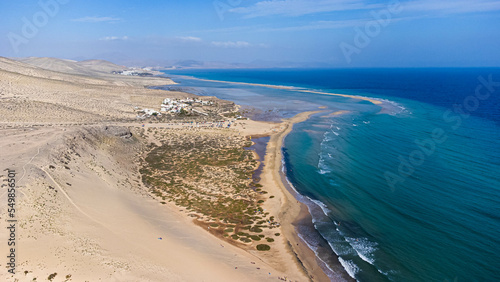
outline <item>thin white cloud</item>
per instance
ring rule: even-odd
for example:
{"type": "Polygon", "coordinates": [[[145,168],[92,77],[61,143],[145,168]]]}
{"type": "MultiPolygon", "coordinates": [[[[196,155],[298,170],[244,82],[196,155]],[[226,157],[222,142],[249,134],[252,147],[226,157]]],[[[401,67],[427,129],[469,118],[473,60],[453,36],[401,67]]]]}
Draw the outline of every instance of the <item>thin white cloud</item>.
{"type": "Polygon", "coordinates": [[[427,0],[415,0],[413,1],[403,2],[401,3],[405,11],[410,12],[439,12],[447,14],[465,13],[488,12],[500,11],[500,1],[496,0],[476,0],[472,1],[468,0],[443,0],[439,1],[427,0]]]}
{"type": "MultiPolygon", "coordinates": [[[[256,30],[256,32],[283,31],[296,31],[319,30],[338,29],[354,27],[358,26],[361,27],[370,22],[375,20],[372,18],[364,18],[362,19],[345,20],[329,21],[317,21],[302,25],[298,26],[294,26],[271,28],[264,28],[256,30]]],[[[392,23],[403,21],[417,20],[423,17],[400,17],[398,18],[393,18],[389,21],[392,23]]]]}
{"type": "Polygon", "coordinates": [[[375,10],[387,8],[390,5],[399,2],[405,12],[435,13],[444,14],[491,12],[500,11],[500,1],[496,0],[431,0],[412,0],[408,1],[400,0],[390,1],[374,4],[373,1],[365,0],[265,0],[246,7],[242,6],[231,9],[230,12],[241,14],[245,18],[251,18],[271,16],[300,16],[319,13],[348,11],[375,10]]]}
{"type": "Polygon", "coordinates": [[[268,1],[261,1],[251,6],[245,7],[238,7],[230,10],[231,12],[243,14],[245,18],[251,18],[277,15],[288,16],[300,16],[304,15],[329,12],[353,10],[375,9],[383,7],[387,4],[374,4],[364,3],[367,1],[359,0],[270,0],[268,1]]]}
{"type": "Polygon", "coordinates": [[[115,36],[106,36],[108,37],[104,37],[99,40],[106,41],[110,41],[123,40],[127,40],[129,39],[128,36],[119,37],[115,36]]]}
{"type": "Polygon", "coordinates": [[[211,45],[218,47],[229,48],[244,48],[253,46],[249,43],[244,41],[230,41],[220,42],[215,41],[211,42],[211,45]]]}
{"type": "Polygon", "coordinates": [[[114,22],[122,20],[120,18],[110,17],[84,17],[82,18],[74,19],[71,21],[80,22],[92,23],[105,22],[114,22]]]}
{"type": "Polygon", "coordinates": [[[197,42],[202,42],[202,39],[198,37],[188,36],[184,36],[186,37],[178,37],[176,38],[183,40],[181,41],[197,42]]]}

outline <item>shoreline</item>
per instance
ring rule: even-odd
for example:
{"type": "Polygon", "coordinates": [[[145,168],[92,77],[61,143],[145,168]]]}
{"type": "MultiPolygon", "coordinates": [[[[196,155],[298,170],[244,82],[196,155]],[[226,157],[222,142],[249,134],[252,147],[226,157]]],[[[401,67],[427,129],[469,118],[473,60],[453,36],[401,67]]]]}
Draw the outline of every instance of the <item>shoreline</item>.
{"type": "Polygon", "coordinates": [[[271,135],[266,149],[266,153],[264,157],[264,167],[261,178],[261,183],[275,194],[281,195],[273,199],[268,199],[264,206],[278,215],[281,223],[281,228],[287,241],[287,248],[291,255],[295,257],[297,266],[301,268],[312,281],[330,281],[330,278],[326,275],[317,262],[317,258],[313,251],[306,245],[301,240],[295,227],[298,222],[312,218],[305,204],[297,200],[295,196],[288,190],[281,171],[282,167],[282,160],[283,156],[282,151],[284,139],[292,130],[294,124],[302,122],[308,119],[311,115],[319,113],[324,111],[315,111],[303,112],[289,119],[283,121],[285,129],[276,134],[271,135]]]}

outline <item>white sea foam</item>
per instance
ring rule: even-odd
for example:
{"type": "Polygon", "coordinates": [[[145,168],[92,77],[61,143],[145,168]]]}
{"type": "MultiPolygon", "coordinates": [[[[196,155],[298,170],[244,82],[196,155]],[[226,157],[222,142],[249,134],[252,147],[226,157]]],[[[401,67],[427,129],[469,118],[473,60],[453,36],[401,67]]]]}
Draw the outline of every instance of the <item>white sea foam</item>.
{"type": "Polygon", "coordinates": [[[389,104],[393,107],[394,111],[395,112],[389,113],[393,115],[403,113],[407,113],[411,114],[405,107],[398,103],[397,102],[386,99],[378,98],[374,98],[374,100],[376,100],[389,104]]]}
{"type": "Polygon", "coordinates": [[[281,160],[281,169],[282,173],[285,173],[285,162],[284,155],[281,160]]]}
{"type": "Polygon", "coordinates": [[[314,203],[322,209],[323,212],[327,217],[330,212],[331,214],[331,210],[329,210],[327,206],[322,202],[318,200],[312,199],[311,198],[306,196],[310,201],[314,203]]]}
{"type": "Polygon", "coordinates": [[[287,177],[285,177],[285,179],[288,184],[297,195],[297,196],[301,195],[296,189],[292,183],[291,183],[287,177]]]}
{"type": "MultiPolygon", "coordinates": [[[[318,168],[318,172],[323,175],[326,174],[330,173],[332,172],[327,164],[327,160],[325,158],[325,154],[321,153],[319,155],[318,168]]],[[[330,154],[330,158],[332,158],[331,156],[330,154]]]]}
{"type": "MultiPolygon", "coordinates": [[[[323,140],[320,145],[323,146],[324,144],[324,143],[335,140],[327,134],[326,133],[330,133],[328,132],[326,132],[325,135],[323,140]]],[[[338,137],[338,132],[337,135],[338,137]]]]}
{"type": "Polygon", "coordinates": [[[345,239],[353,248],[361,259],[373,265],[375,261],[373,253],[377,250],[376,246],[379,244],[370,241],[366,238],[359,238],[345,237],[345,239]]]}
{"type": "Polygon", "coordinates": [[[359,272],[359,267],[355,265],[355,264],[353,261],[349,260],[345,260],[340,257],[339,256],[339,261],[344,268],[350,276],[354,279],[355,279],[355,275],[359,272]]]}
{"type": "MultiPolygon", "coordinates": [[[[333,158],[332,154],[327,152],[328,148],[330,147],[328,143],[331,141],[335,140],[335,136],[340,136],[340,134],[332,129],[334,128],[333,122],[330,126],[330,130],[325,132],[324,135],[322,142],[320,144],[321,151],[319,154],[319,159],[317,167],[318,167],[318,172],[323,175],[328,174],[332,172],[331,168],[328,165],[326,158],[327,156],[331,159],[333,158]]],[[[342,129],[337,126],[334,127],[338,130],[342,129]]]]}
{"type": "Polygon", "coordinates": [[[337,256],[341,256],[352,255],[354,254],[354,252],[352,248],[347,246],[348,245],[335,244],[329,241],[327,241],[330,247],[337,256]]]}
{"type": "Polygon", "coordinates": [[[314,252],[316,256],[324,265],[326,267],[333,273],[334,273],[333,269],[320,257],[318,251],[318,247],[315,247],[310,244],[303,236],[303,235],[299,233],[298,236],[309,248],[310,249],[314,252]]]}

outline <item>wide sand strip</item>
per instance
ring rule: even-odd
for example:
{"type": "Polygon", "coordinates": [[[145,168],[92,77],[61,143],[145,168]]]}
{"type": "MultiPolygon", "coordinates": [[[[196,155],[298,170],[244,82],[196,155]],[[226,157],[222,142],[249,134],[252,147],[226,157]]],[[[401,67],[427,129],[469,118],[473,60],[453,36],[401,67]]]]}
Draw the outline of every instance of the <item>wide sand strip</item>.
{"type": "Polygon", "coordinates": [[[261,183],[265,187],[274,195],[280,195],[272,199],[267,200],[263,206],[273,214],[279,214],[279,218],[282,224],[281,228],[285,236],[286,240],[282,247],[287,249],[292,255],[296,257],[296,262],[307,274],[309,278],[314,281],[328,281],[330,280],[321,269],[316,261],[316,256],[300,239],[297,235],[293,223],[308,215],[307,207],[303,204],[297,201],[293,195],[287,190],[282,180],[281,170],[282,164],[282,153],[283,141],[287,134],[291,132],[294,124],[302,122],[306,120],[312,115],[322,111],[310,111],[301,113],[290,119],[284,121],[282,125],[283,130],[276,134],[272,135],[267,146],[261,183]]]}

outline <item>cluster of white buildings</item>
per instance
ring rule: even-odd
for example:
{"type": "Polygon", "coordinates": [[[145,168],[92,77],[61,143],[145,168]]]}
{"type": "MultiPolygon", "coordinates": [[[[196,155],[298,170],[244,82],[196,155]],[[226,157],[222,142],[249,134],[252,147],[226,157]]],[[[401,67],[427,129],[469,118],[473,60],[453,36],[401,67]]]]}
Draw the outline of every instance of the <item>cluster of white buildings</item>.
{"type": "Polygon", "coordinates": [[[129,76],[144,76],[153,75],[150,73],[152,70],[152,68],[129,68],[129,69],[121,71],[114,71],[111,73],[115,74],[119,74],[129,76]]]}
{"type": "Polygon", "coordinates": [[[188,98],[177,100],[173,100],[169,98],[166,98],[163,102],[161,106],[161,112],[180,113],[183,109],[186,110],[192,110],[191,107],[193,103],[198,103],[202,105],[211,105],[214,103],[210,101],[205,101],[197,99],[188,98]]]}
{"type": "MultiPolygon", "coordinates": [[[[161,113],[155,110],[149,109],[143,109],[139,111],[139,113],[143,113],[143,115],[139,115],[136,117],[140,118],[144,118],[154,116],[161,116],[161,113]]],[[[136,109],[137,111],[137,106],[136,109]]]]}
{"type": "Polygon", "coordinates": [[[175,100],[168,98],[166,98],[161,105],[161,108],[160,112],[155,110],[149,109],[141,109],[138,107],[133,108],[139,113],[137,117],[142,119],[148,117],[155,116],[160,117],[164,113],[171,113],[180,114],[183,110],[186,112],[195,112],[203,115],[207,115],[209,114],[197,110],[192,108],[193,103],[197,103],[203,105],[213,105],[213,101],[204,101],[204,100],[188,98],[175,100]]]}

